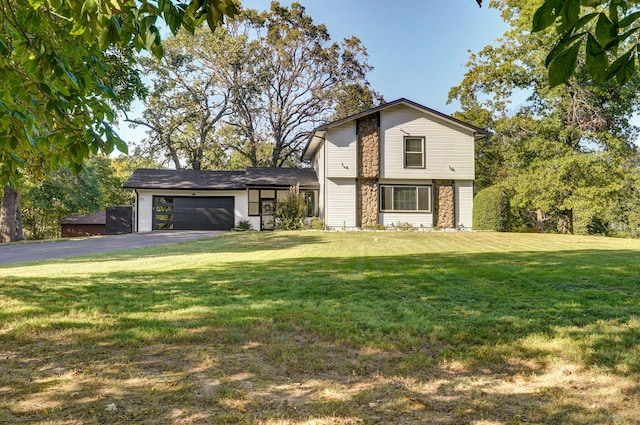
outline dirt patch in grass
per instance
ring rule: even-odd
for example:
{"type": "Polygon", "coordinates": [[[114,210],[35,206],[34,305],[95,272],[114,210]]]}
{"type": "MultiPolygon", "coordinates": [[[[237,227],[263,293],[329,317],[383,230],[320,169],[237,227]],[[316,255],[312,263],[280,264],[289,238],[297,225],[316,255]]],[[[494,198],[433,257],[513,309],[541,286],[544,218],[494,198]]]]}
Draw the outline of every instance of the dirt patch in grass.
{"type": "Polygon", "coordinates": [[[453,423],[486,424],[540,423],[576,424],[595,423],[629,424],[637,423],[640,394],[638,384],[631,379],[561,361],[541,366],[526,359],[509,358],[501,372],[474,368],[457,361],[414,366],[408,374],[404,364],[412,359],[413,353],[362,350],[325,340],[280,333],[271,328],[267,337],[249,331],[246,340],[231,344],[218,344],[224,336],[214,332],[191,343],[157,342],[131,347],[102,344],[79,346],[62,341],[40,340],[36,334],[30,343],[3,353],[0,371],[1,422],[75,424],[97,423],[188,424],[213,423],[264,424],[453,423]]]}

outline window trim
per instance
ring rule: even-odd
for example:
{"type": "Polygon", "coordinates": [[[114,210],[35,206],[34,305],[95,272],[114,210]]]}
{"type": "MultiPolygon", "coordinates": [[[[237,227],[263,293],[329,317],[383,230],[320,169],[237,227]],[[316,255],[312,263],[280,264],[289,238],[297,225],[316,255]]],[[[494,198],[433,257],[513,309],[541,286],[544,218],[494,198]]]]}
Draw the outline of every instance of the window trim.
{"type": "Polygon", "coordinates": [[[426,155],[425,151],[426,149],[425,137],[421,136],[403,136],[403,162],[404,168],[409,169],[424,169],[426,163],[425,159],[426,155]],[[407,140],[419,140],[421,143],[421,153],[420,151],[421,159],[421,165],[407,165],[407,155],[417,155],[418,152],[407,152],[407,140]]]}
{"type": "Polygon", "coordinates": [[[433,191],[431,183],[422,185],[418,184],[414,184],[410,185],[406,184],[380,184],[379,189],[379,212],[384,213],[414,213],[418,214],[433,213],[433,191]],[[394,201],[393,197],[395,191],[392,189],[392,199],[389,201],[392,209],[384,209],[383,200],[384,193],[386,187],[395,188],[415,188],[416,204],[416,209],[411,210],[403,209],[404,210],[397,209],[393,209],[394,201]],[[428,208],[423,210],[419,209],[419,188],[424,188],[428,189],[427,200],[428,198],[428,208]]]}

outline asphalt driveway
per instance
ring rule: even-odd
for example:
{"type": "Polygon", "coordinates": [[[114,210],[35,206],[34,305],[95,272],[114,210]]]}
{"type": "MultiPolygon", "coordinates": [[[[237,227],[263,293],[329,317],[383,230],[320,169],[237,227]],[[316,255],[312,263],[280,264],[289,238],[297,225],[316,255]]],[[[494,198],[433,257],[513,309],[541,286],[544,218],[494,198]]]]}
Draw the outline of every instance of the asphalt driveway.
{"type": "Polygon", "coordinates": [[[21,262],[39,261],[95,254],[107,253],[128,250],[138,248],[190,241],[215,237],[225,232],[222,231],[155,231],[153,232],[137,233],[74,239],[62,241],[47,241],[39,243],[0,245],[0,264],[5,264],[21,262]]]}

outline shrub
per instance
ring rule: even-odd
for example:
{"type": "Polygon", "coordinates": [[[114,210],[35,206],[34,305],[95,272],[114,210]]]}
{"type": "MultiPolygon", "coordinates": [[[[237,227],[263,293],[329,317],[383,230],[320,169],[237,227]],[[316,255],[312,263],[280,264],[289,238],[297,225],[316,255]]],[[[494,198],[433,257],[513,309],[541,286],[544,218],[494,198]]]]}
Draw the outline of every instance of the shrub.
{"type": "Polygon", "coordinates": [[[304,196],[299,193],[299,185],[291,186],[286,197],[278,202],[274,210],[274,217],[276,220],[276,229],[281,230],[301,230],[304,226],[304,219],[306,216],[306,206],[304,196]]]}
{"type": "Polygon", "coordinates": [[[503,187],[495,185],[479,191],[474,198],[473,215],[473,228],[477,230],[510,231],[510,205],[509,196],[503,187]]]}
{"type": "Polygon", "coordinates": [[[237,225],[233,230],[240,231],[247,231],[252,230],[252,225],[250,221],[246,219],[243,219],[239,221],[237,225]]]}
{"type": "Polygon", "coordinates": [[[309,228],[310,228],[314,230],[324,230],[325,226],[324,222],[317,217],[312,217],[309,223],[309,228]]]}
{"type": "Polygon", "coordinates": [[[602,218],[593,215],[590,221],[586,226],[588,236],[589,235],[598,235],[609,236],[609,224],[605,222],[602,218]]]}

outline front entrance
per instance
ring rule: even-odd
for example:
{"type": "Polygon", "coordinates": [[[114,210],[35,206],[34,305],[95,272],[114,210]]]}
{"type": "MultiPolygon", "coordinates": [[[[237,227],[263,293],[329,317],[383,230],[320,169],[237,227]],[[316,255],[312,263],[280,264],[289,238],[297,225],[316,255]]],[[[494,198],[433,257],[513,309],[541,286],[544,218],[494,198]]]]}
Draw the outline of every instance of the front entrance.
{"type": "Polygon", "coordinates": [[[275,199],[261,199],[261,230],[274,230],[275,226],[275,221],[273,213],[275,206],[275,199]]]}

